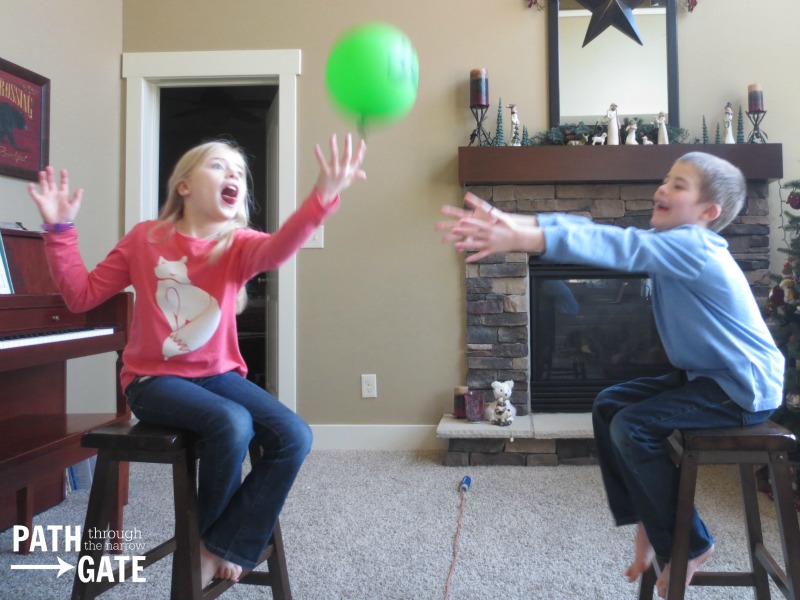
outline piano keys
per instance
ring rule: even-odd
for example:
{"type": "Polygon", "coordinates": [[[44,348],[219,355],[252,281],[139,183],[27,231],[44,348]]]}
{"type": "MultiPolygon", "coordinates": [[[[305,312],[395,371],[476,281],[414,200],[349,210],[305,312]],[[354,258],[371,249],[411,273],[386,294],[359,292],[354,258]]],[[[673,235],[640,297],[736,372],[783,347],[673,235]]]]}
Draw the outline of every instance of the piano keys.
{"type": "Polygon", "coordinates": [[[57,330],[52,332],[36,333],[32,332],[5,336],[0,336],[0,350],[53,343],[114,334],[114,328],[89,328],[87,329],[57,330]]]}
{"type": "MultiPolygon", "coordinates": [[[[15,294],[0,294],[0,531],[16,524],[31,526],[33,515],[62,501],[65,494],[64,470],[95,453],[79,446],[82,433],[95,427],[129,419],[130,413],[119,385],[120,356],[126,342],[132,313],[132,294],[119,293],[93,310],[78,314],[70,312],[58,292],[46,262],[41,234],[34,232],[1,229],[15,294]],[[66,362],[72,358],[107,353],[118,352],[117,370],[98,375],[116,379],[116,404],[114,413],[66,414],[66,362]]],[[[127,496],[127,477],[123,477],[117,511],[121,516],[121,504],[127,496]]]]}

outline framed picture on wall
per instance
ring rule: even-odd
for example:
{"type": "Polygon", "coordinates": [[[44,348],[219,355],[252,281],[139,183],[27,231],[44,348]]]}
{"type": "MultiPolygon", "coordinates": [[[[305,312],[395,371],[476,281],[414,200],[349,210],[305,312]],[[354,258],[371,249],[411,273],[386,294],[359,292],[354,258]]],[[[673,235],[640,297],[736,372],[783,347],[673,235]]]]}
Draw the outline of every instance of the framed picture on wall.
{"type": "Polygon", "coordinates": [[[43,170],[49,161],[49,130],[50,80],[15,64],[0,58],[0,175],[4,175],[37,181],[39,171],[43,170]]]}

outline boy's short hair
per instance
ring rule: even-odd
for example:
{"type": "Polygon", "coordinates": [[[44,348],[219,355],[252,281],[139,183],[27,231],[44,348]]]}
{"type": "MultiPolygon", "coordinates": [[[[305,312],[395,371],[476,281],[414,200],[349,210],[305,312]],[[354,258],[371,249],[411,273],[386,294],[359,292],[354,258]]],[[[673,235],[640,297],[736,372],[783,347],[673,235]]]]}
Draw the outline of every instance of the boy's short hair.
{"type": "Polygon", "coordinates": [[[721,209],[720,215],[708,225],[709,229],[718,232],[725,228],[741,211],[746,199],[746,182],[741,170],[726,160],[704,152],[691,152],[680,157],[678,161],[693,165],[697,170],[700,177],[700,202],[711,202],[719,204],[721,209]]]}

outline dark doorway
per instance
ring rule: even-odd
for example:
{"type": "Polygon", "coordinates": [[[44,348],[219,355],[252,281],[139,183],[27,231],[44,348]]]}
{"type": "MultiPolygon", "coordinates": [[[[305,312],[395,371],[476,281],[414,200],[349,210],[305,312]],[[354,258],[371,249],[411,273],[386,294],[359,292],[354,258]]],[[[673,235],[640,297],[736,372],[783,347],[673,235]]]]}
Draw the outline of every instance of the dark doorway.
{"type": "MultiPolygon", "coordinates": [[[[182,154],[195,145],[211,140],[220,138],[233,140],[246,151],[252,176],[251,193],[254,205],[251,211],[251,227],[267,231],[269,209],[266,205],[267,178],[278,176],[267,172],[267,140],[268,112],[277,94],[278,87],[269,85],[251,86],[235,86],[191,87],[162,87],[160,91],[159,172],[159,208],[165,200],[167,180],[175,164],[182,154]]],[[[261,275],[248,282],[247,288],[249,299],[248,307],[237,319],[241,352],[248,366],[248,378],[264,388],[266,363],[266,294],[267,276],[261,275]]]]}

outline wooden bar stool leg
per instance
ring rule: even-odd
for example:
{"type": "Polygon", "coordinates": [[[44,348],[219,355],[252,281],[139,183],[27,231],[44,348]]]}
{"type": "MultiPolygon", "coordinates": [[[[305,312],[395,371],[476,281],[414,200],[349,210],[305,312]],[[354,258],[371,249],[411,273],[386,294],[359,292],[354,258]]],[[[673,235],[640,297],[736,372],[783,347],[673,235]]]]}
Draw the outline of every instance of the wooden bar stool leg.
{"type": "Polygon", "coordinates": [[[128,503],[128,494],[130,463],[121,460],[117,465],[119,473],[118,483],[114,491],[114,495],[110,502],[117,508],[111,513],[110,524],[110,529],[118,532],[122,536],[123,524],[124,508],[128,503]]]}
{"type": "Polygon", "coordinates": [[[273,551],[267,561],[268,566],[268,570],[271,576],[271,584],[273,600],[291,600],[291,594],[287,566],[285,558],[282,536],[279,522],[276,523],[270,543],[273,545],[273,551]]]}
{"type": "MultiPolygon", "coordinates": [[[[109,458],[107,454],[101,450],[98,454],[95,472],[102,475],[95,478],[92,484],[82,536],[79,562],[88,556],[95,571],[104,552],[106,537],[90,537],[90,533],[94,530],[104,530],[108,528],[111,521],[112,504],[107,500],[112,497],[118,487],[119,473],[118,462],[109,458]]],[[[82,582],[76,569],[71,600],[90,600],[97,597],[96,584],[92,582],[82,582]]]]}
{"type": "Polygon", "coordinates": [[[697,454],[684,450],[680,463],[680,473],[676,511],[676,518],[669,567],[669,577],[667,593],[668,600],[683,600],[686,587],[686,578],[691,524],[693,513],[698,466],[697,454]]]}
{"type": "Polygon", "coordinates": [[[800,598],[800,529],[798,525],[798,518],[794,503],[794,494],[791,484],[791,474],[787,452],[775,452],[770,455],[769,468],[773,491],[774,501],[779,528],[786,570],[786,583],[789,593],[788,597],[796,600],[800,598]]]}
{"type": "Polygon", "coordinates": [[[758,549],[763,546],[763,537],[757,493],[757,487],[753,464],[740,463],[739,468],[745,520],[747,533],[749,556],[754,582],[756,600],[770,600],[770,595],[768,574],[762,563],[758,558],[758,549]]]}
{"type": "Polygon", "coordinates": [[[640,586],[638,600],[653,600],[653,591],[657,578],[657,574],[654,566],[652,566],[640,576],[640,586]]]}
{"type": "Polygon", "coordinates": [[[200,564],[200,538],[198,528],[198,517],[195,482],[195,460],[193,451],[182,450],[173,464],[173,489],[175,509],[175,527],[176,549],[173,558],[173,566],[171,592],[171,599],[176,600],[184,598],[201,598],[202,588],[200,564]]]}

